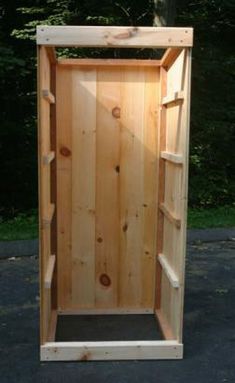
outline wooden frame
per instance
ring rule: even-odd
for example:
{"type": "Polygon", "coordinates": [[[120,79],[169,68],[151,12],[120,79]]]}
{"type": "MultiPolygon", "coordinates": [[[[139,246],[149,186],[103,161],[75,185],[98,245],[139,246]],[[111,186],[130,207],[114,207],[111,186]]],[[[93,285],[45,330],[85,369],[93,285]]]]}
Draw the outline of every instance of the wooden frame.
{"type": "Polygon", "coordinates": [[[38,59],[38,104],[40,254],[40,306],[41,360],[48,361],[138,359],[181,359],[183,355],[182,335],[186,233],[190,96],[192,28],[116,27],[71,26],[37,26],[38,59]],[[66,342],[55,342],[58,315],[72,315],[149,314],[156,315],[164,340],[140,341],[66,342]],[[56,59],[55,48],[60,46],[137,48],[167,48],[161,60],[69,59],[56,59]],[[78,180],[72,174],[77,174],[76,166],[85,165],[89,178],[83,175],[80,168],[78,180]],[[79,185],[83,185],[82,196],[78,198],[79,185]],[[125,277],[119,281],[116,270],[125,277]],[[124,146],[118,150],[117,142],[124,146]],[[98,177],[95,187],[93,177],[98,177]],[[115,206],[120,203],[120,212],[115,206]],[[113,253],[107,258],[106,252],[113,253]],[[120,223],[115,220],[120,215],[120,223]],[[91,193],[94,187],[97,194],[91,193]],[[137,208],[141,203],[141,212],[137,208]]]}

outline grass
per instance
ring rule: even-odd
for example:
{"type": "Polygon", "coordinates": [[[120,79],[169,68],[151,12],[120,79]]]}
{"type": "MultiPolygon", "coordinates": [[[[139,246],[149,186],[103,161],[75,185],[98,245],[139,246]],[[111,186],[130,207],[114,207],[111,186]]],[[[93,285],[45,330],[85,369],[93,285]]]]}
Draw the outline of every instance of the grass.
{"type": "Polygon", "coordinates": [[[209,228],[216,228],[220,227],[224,228],[229,227],[235,227],[235,206],[225,206],[223,207],[214,208],[206,209],[189,209],[188,216],[188,228],[202,228],[200,229],[209,228]]]}
{"type": "Polygon", "coordinates": [[[12,219],[4,220],[0,218],[0,241],[6,241],[26,239],[33,239],[38,237],[38,217],[36,211],[32,211],[28,214],[20,214],[13,218],[12,219]]]}
{"type": "MultiPolygon", "coordinates": [[[[188,218],[188,228],[205,228],[228,227],[235,227],[235,206],[227,206],[223,207],[207,209],[189,209],[188,218]]],[[[6,220],[0,219],[0,241],[5,241],[27,239],[33,239],[38,237],[38,220],[37,213],[35,210],[27,214],[20,214],[12,219],[6,220]]]]}

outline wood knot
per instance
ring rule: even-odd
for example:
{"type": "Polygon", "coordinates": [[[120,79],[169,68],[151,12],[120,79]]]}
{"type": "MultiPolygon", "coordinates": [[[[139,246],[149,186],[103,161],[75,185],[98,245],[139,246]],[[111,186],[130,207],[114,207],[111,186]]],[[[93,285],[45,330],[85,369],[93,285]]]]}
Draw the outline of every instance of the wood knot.
{"type": "Polygon", "coordinates": [[[110,277],[106,274],[101,274],[99,279],[101,284],[106,287],[110,286],[111,285],[111,281],[110,277]]]}
{"type": "Polygon", "coordinates": [[[100,237],[98,237],[97,240],[97,242],[102,243],[103,241],[104,240],[100,237]]]}
{"type": "Polygon", "coordinates": [[[120,166],[118,164],[115,168],[115,171],[118,173],[120,173],[120,166]]]}
{"type": "Polygon", "coordinates": [[[117,106],[112,109],[112,114],[114,118],[119,119],[120,117],[120,107],[117,107],[117,106]]]}
{"type": "Polygon", "coordinates": [[[69,150],[67,147],[63,146],[62,148],[61,146],[60,153],[60,154],[66,157],[69,157],[71,154],[70,148],[69,150]]]}
{"type": "Polygon", "coordinates": [[[122,230],[124,231],[122,232],[126,232],[128,228],[128,224],[126,222],[123,226],[122,230]]]}

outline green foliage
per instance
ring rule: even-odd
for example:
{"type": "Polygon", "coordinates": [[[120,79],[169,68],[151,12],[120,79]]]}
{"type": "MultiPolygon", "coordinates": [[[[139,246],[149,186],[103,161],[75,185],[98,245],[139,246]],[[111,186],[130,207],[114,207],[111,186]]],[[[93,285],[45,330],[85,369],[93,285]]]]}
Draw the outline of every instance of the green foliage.
{"type": "MultiPolygon", "coordinates": [[[[154,16],[154,0],[102,0],[102,2],[95,0],[26,0],[2,0],[0,8],[0,85],[1,89],[0,140],[1,185],[0,200],[0,213],[13,215],[20,211],[37,207],[37,197],[36,98],[36,73],[35,28],[38,24],[53,25],[152,25],[154,16]]],[[[231,204],[235,199],[235,179],[234,175],[235,163],[235,131],[234,127],[235,115],[235,56],[233,47],[235,3],[231,0],[207,0],[193,1],[179,0],[178,4],[176,25],[192,25],[195,29],[195,46],[193,50],[192,111],[191,126],[190,173],[189,201],[192,207],[210,207],[231,204]]],[[[97,49],[59,49],[59,55],[77,57],[156,57],[158,52],[151,50],[103,50],[97,49]]]]}

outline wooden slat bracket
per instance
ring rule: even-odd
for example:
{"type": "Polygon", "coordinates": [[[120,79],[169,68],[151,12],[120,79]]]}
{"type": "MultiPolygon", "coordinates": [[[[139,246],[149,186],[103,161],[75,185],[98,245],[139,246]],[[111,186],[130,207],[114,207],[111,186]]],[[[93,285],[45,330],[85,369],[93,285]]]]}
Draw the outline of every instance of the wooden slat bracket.
{"type": "Polygon", "coordinates": [[[176,91],[178,92],[173,92],[173,93],[168,95],[164,97],[163,97],[162,101],[162,105],[168,105],[174,102],[178,102],[181,101],[181,103],[184,99],[184,92],[182,91],[176,91]]]}
{"type": "Polygon", "coordinates": [[[49,90],[45,89],[42,90],[42,95],[44,99],[48,101],[50,104],[54,104],[55,102],[55,97],[49,90]]]}
{"type": "Polygon", "coordinates": [[[47,265],[46,269],[44,282],[45,288],[50,289],[51,287],[53,275],[55,267],[55,255],[50,255],[48,259],[47,265]]]}
{"type": "Polygon", "coordinates": [[[55,157],[55,153],[56,152],[52,151],[48,154],[43,156],[43,163],[46,165],[50,164],[54,159],[55,157]]]}
{"type": "Polygon", "coordinates": [[[55,209],[55,205],[51,203],[49,206],[48,210],[48,214],[42,219],[42,222],[44,226],[50,225],[54,215],[55,209]]]}
{"type": "Polygon", "coordinates": [[[160,155],[161,157],[162,158],[177,165],[182,165],[183,163],[183,156],[179,154],[169,152],[165,151],[161,151],[160,155]]]}
{"type": "Polygon", "coordinates": [[[159,254],[158,257],[158,259],[169,281],[173,288],[174,288],[178,289],[180,286],[179,279],[175,272],[170,265],[165,255],[163,254],[159,254]]]}
{"type": "Polygon", "coordinates": [[[164,203],[161,203],[159,207],[159,208],[166,218],[178,228],[182,227],[181,226],[181,219],[175,217],[168,209],[164,203]]]}
{"type": "Polygon", "coordinates": [[[167,71],[173,65],[177,58],[180,54],[184,48],[168,48],[164,54],[161,60],[161,66],[165,68],[167,71]]]}

